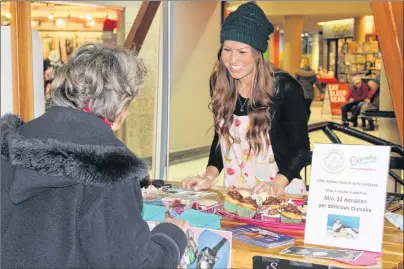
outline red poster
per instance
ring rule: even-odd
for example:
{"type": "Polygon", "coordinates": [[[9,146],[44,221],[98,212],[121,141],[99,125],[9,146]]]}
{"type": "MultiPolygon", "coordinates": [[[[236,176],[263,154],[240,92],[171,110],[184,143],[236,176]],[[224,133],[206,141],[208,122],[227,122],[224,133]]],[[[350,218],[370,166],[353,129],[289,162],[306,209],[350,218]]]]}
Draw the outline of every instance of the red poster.
{"type": "Polygon", "coordinates": [[[327,88],[329,95],[330,102],[331,108],[331,114],[334,116],[340,116],[341,114],[341,107],[345,104],[346,104],[348,100],[347,99],[348,96],[350,91],[348,83],[337,83],[333,84],[327,84],[327,88]]]}

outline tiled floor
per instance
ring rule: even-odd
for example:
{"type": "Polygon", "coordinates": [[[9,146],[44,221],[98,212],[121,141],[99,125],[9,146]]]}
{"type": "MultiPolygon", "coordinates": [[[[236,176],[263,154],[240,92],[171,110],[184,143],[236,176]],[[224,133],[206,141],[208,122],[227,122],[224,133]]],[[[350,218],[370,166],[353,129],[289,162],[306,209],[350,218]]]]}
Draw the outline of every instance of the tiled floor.
{"type": "MultiPolygon", "coordinates": [[[[208,159],[209,158],[205,157],[182,163],[178,164],[171,165],[169,171],[169,179],[172,181],[180,181],[189,176],[196,175],[199,173],[202,174],[206,167],[208,159]]],[[[312,111],[311,118],[309,124],[326,121],[334,121],[338,123],[341,122],[339,117],[332,118],[331,115],[322,115],[322,102],[313,102],[312,107],[312,111]]],[[[322,131],[311,132],[310,135],[311,146],[312,148],[314,143],[330,143],[328,139],[322,131]]],[[[368,144],[368,143],[341,133],[337,133],[343,144],[368,144]]],[[[222,186],[223,184],[223,172],[219,178],[216,184],[222,186]]],[[[379,133],[376,127],[376,130],[368,133],[378,137],[379,133]]],[[[310,172],[308,167],[307,171],[308,181],[310,172]]],[[[300,174],[304,177],[304,171],[300,174]]]]}

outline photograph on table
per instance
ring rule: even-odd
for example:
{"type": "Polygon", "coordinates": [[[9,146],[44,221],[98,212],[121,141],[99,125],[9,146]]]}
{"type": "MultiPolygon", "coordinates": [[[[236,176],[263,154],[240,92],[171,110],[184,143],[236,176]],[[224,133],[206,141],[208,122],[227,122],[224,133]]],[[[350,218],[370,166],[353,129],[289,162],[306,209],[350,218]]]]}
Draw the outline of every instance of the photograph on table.
{"type": "Polygon", "coordinates": [[[253,269],[300,269],[302,268],[307,269],[311,268],[322,269],[343,269],[334,265],[324,265],[307,262],[295,261],[286,259],[282,259],[271,257],[258,256],[254,256],[253,259],[253,269]]]}
{"type": "Polygon", "coordinates": [[[180,268],[187,269],[215,269],[230,268],[231,266],[232,233],[230,232],[192,227],[187,233],[188,244],[187,244],[182,261],[181,260],[180,268]]]}
{"type": "MultiPolygon", "coordinates": [[[[233,232],[202,228],[192,227],[186,232],[187,244],[183,256],[178,269],[222,269],[231,268],[232,233],[233,232]]],[[[159,223],[147,221],[150,231],[154,229],[159,223]]]]}
{"type": "Polygon", "coordinates": [[[359,234],[360,218],[355,216],[348,216],[329,214],[327,221],[327,228],[326,230],[327,236],[348,239],[354,239],[352,240],[358,239],[359,234]]]}
{"type": "Polygon", "coordinates": [[[181,188],[176,187],[173,187],[169,188],[161,188],[161,191],[171,197],[185,197],[195,199],[200,199],[211,196],[215,195],[215,193],[211,192],[201,191],[197,191],[189,190],[181,188]]]}
{"type": "Polygon", "coordinates": [[[337,250],[318,248],[298,247],[292,246],[280,252],[283,254],[298,256],[312,257],[326,259],[332,259],[353,262],[354,261],[363,254],[363,251],[345,250],[337,250]]]}
{"type": "Polygon", "coordinates": [[[231,229],[234,239],[261,247],[268,248],[279,247],[288,244],[293,244],[296,238],[291,237],[278,233],[259,227],[252,225],[242,225],[231,229]]]}

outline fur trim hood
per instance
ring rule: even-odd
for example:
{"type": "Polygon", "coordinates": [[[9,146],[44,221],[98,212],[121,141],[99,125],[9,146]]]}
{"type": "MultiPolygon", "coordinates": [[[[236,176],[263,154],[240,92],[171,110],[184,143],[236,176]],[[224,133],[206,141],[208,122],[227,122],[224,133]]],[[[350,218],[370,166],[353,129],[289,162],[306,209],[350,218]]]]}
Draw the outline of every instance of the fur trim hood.
{"type": "MultiPolygon", "coordinates": [[[[0,121],[1,131],[1,152],[2,160],[16,168],[13,181],[20,180],[25,180],[24,200],[39,192],[37,191],[31,192],[30,188],[40,184],[43,189],[80,184],[100,186],[132,180],[143,181],[148,175],[147,167],[143,161],[137,157],[125,147],[113,146],[77,144],[69,142],[63,142],[53,139],[48,139],[26,138],[21,134],[21,129],[24,124],[23,120],[14,115],[7,115],[2,117],[0,121]],[[21,170],[31,175],[32,184],[27,184],[26,179],[18,179],[19,175],[27,177],[21,170]]],[[[10,185],[10,192],[13,187],[19,188],[19,184],[15,182],[10,185]]]]}
{"type": "Polygon", "coordinates": [[[313,69],[312,71],[310,68],[301,68],[295,73],[299,76],[304,77],[311,77],[317,74],[315,73],[313,69]]]}

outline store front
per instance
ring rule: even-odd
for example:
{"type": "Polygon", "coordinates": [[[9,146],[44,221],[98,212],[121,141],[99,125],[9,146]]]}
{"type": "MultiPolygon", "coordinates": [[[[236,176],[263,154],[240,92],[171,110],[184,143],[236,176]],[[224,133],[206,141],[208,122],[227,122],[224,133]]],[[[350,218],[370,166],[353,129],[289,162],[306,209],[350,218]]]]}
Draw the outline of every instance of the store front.
{"type": "Polygon", "coordinates": [[[350,82],[353,76],[359,76],[368,79],[380,74],[382,59],[375,33],[373,20],[373,16],[366,16],[364,19],[364,25],[360,26],[363,28],[361,33],[355,29],[355,18],[325,22],[323,26],[323,40],[324,38],[327,53],[323,59],[324,65],[327,69],[328,73],[333,75],[339,82],[350,82]],[[363,34],[363,38],[358,36],[363,34]]]}
{"type": "MultiPolygon", "coordinates": [[[[91,42],[97,42],[108,43],[112,45],[116,45],[118,41],[118,27],[120,18],[120,14],[123,9],[118,7],[111,7],[73,2],[56,3],[38,2],[31,2],[31,22],[32,30],[37,31],[42,43],[42,51],[44,79],[44,85],[45,89],[49,88],[51,82],[57,69],[66,61],[76,48],[83,44],[91,42]]],[[[9,2],[1,2],[1,25],[6,26],[10,25],[11,15],[9,2]]]]}

